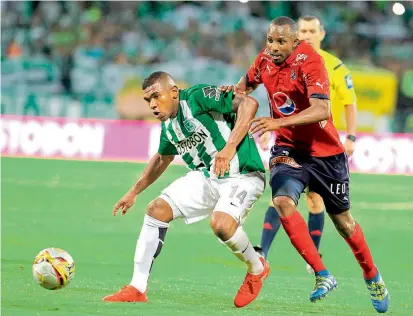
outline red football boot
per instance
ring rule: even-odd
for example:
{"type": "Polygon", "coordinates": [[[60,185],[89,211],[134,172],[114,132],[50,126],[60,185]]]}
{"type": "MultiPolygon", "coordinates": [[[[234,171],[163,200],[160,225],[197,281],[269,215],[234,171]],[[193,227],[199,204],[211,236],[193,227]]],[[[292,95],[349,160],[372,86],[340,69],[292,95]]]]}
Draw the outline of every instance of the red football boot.
{"type": "Polygon", "coordinates": [[[248,273],[247,274],[242,285],[241,286],[234,300],[235,306],[239,308],[247,305],[253,301],[258,295],[262,287],[264,280],[269,276],[270,268],[268,263],[262,256],[260,259],[263,264],[264,268],[263,272],[259,275],[255,275],[248,273]]]}
{"type": "Polygon", "coordinates": [[[113,294],[107,296],[102,299],[103,301],[108,302],[147,302],[147,299],[146,292],[144,293],[141,292],[134,287],[130,285],[126,285],[128,286],[125,286],[119,291],[113,294]]]}

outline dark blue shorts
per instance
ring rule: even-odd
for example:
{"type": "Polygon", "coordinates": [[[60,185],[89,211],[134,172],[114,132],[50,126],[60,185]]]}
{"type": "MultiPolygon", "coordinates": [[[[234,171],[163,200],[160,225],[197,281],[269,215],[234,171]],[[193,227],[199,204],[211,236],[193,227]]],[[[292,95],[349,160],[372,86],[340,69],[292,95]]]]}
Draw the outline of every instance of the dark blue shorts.
{"type": "Polygon", "coordinates": [[[301,194],[308,185],[309,191],[318,193],[323,198],[326,211],[333,214],[339,214],[350,209],[349,188],[349,171],[346,153],[341,153],[333,156],[323,157],[312,157],[307,154],[296,151],[288,147],[279,147],[275,146],[271,149],[270,168],[270,183],[273,198],[277,196],[287,196],[294,200],[297,205],[301,194]]]}

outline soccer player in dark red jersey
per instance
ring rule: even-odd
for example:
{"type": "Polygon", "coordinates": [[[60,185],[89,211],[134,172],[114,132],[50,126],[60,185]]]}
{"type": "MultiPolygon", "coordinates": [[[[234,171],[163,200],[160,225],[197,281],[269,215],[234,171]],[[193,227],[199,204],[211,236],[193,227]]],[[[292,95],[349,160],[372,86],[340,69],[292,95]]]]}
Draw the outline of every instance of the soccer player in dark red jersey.
{"type": "Polygon", "coordinates": [[[304,259],[315,271],[316,281],[314,289],[309,296],[312,302],[321,299],[337,286],[336,280],[326,269],[310,236],[306,223],[296,208],[300,195],[308,185],[310,191],[317,192],[324,200],[326,210],[337,229],[351,248],[357,261],[362,268],[365,281],[369,290],[373,305],[378,312],[386,312],[389,304],[389,294],[374,262],[360,226],[353,218],[350,212],[349,189],[349,175],[347,158],[332,120],[329,107],[329,81],[322,57],[307,43],[298,41],[296,23],[288,17],[280,17],[273,20],[268,28],[266,47],[260,52],[246,75],[240,79],[236,86],[222,86],[222,90],[226,91],[234,89],[235,93],[252,93],[260,83],[264,85],[268,93],[272,117],[255,118],[250,133],[263,133],[269,131],[276,131],[276,141],[271,151],[270,166],[271,176],[270,181],[274,206],[279,214],[283,226],[293,245],[304,259]]]}

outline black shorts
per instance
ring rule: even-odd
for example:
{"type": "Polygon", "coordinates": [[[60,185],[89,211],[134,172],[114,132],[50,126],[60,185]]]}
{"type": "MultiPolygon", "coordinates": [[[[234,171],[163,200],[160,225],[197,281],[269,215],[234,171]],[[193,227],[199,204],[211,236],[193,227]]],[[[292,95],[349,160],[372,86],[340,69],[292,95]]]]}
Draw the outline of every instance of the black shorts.
{"type": "Polygon", "coordinates": [[[346,153],[341,153],[333,156],[323,157],[312,157],[307,154],[296,151],[288,147],[280,147],[274,146],[271,150],[270,167],[270,182],[273,198],[277,196],[288,196],[297,204],[301,194],[308,185],[309,191],[316,192],[323,198],[326,211],[333,214],[339,214],[350,209],[349,188],[349,171],[346,153]]]}

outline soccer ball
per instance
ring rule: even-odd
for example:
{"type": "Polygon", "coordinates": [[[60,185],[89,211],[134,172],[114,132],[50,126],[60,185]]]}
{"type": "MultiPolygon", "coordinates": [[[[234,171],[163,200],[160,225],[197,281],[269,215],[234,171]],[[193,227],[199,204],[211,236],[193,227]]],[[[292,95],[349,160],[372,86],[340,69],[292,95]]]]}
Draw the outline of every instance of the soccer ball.
{"type": "Polygon", "coordinates": [[[39,253],[35,258],[32,268],[34,280],[43,288],[51,290],[57,290],[66,286],[71,280],[74,277],[75,267],[73,259],[69,253],[62,249],[58,248],[46,248],[39,253]]]}

